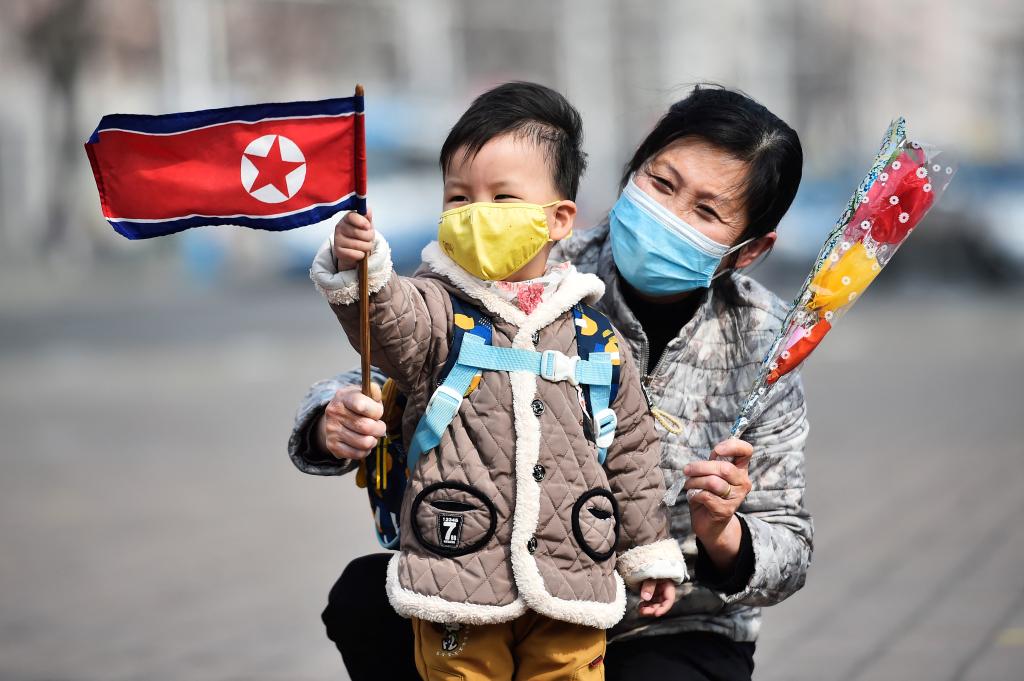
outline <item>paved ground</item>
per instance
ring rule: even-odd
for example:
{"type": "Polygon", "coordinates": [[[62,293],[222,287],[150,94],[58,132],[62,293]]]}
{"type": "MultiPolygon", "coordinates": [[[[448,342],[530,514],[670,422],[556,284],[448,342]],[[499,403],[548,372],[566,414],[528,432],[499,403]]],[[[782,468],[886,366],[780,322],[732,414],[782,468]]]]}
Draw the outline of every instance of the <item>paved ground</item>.
{"type": "MultiPolygon", "coordinates": [[[[172,279],[115,292],[115,280],[62,283],[60,300],[36,288],[0,286],[0,679],[344,679],[339,659],[323,636],[317,617],[329,585],[349,558],[374,549],[362,497],[350,480],[303,477],[288,462],[283,447],[296,401],[311,381],[354,361],[329,314],[306,284],[228,285],[207,290],[186,289],[172,279]]],[[[813,359],[806,373],[812,420],[808,497],[818,525],[815,561],[806,590],[767,613],[757,658],[759,679],[1024,679],[1024,306],[1017,295],[903,294],[874,289],[813,359]]]]}

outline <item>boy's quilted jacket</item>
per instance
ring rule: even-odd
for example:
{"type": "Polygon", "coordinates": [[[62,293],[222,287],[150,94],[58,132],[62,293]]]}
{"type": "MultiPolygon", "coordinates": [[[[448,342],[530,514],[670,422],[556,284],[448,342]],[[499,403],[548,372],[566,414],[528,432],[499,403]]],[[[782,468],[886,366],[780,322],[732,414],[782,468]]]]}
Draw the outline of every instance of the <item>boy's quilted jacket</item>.
{"type": "MultiPolygon", "coordinates": [[[[669,538],[658,434],[644,398],[637,369],[627,352],[621,352],[620,387],[612,407],[618,418],[617,433],[602,467],[584,425],[584,416],[577,389],[567,381],[549,381],[528,372],[484,371],[478,387],[465,399],[436,451],[423,454],[409,481],[401,513],[401,549],[388,566],[387,587],[390,600],[400,614],[443,623],[488,623],[512,620],[530,609],[555,619],[606,629],[622,619],[626,604],[625,585],[651,578],[685,579],[685,564],[677,543],[669,538]]],[[[402,425],[407,443],[435,388],[452,342],[453,316],[451,296],[461,297],[484,311],[493,324],[492,344],[496,347],[559,351],[571,357],[578,354],[573,306],[600,298],[605,286],[597,276],[571,270],[533,312],[526,314],[460,268],[433,243],[423,251],[425,269],[413,279],[393,274],[386,244],[379,236],[370,263],[371,357],[408,398],[402,425]]],[[[336,273],[328,242],[315,259],[313,275],[354,344],[358,344],[358,307],[354,272],[336,273]]]]}

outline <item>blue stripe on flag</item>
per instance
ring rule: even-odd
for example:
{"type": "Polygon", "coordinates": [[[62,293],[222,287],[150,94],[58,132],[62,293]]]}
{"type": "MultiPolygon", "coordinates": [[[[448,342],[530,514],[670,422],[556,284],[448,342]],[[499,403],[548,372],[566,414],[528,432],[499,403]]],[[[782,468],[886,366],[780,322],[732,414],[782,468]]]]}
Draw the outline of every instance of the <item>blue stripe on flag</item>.
{"type": "Polygon", "coordinates": [[[286,216],[266,217],[244,216],[224,216],[218,217],[200,216],[145,222],[120,221],[108,220],[112,227],[119,233],[129,239],[135,240],[163,236],[183,231],[192,227],[231,225],[271,231],[283,231],[306,226],[320,222],[342,211],[355,210],[366,199],[352,194],[336,204],[315,207],[286,216]]]}
{"type": "Polygon", "coordinates": [[[88,142],[97,144],[100,132],[110,129],[116,129],[155,134],[173,134],[214,125],[235,122],[252,123],[265,119],[320,116],[335,116],[363,112],[363,97],[349,97],[315,101],[247,105],[217,109],[159,115],[127,114],[112,114],[104,116],[88,142]]]}

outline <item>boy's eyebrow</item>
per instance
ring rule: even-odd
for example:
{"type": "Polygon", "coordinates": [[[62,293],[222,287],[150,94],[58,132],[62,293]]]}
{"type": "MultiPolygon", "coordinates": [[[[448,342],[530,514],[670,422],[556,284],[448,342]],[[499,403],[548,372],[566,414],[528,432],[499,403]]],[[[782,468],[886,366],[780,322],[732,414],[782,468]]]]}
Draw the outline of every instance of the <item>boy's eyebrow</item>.
{"type": "Polygon", "coordinates": [[[521,183],[513,179],[502,177],[490,183],[490,187],[494,189],[505,188],[510,188],[517,191],[521,186],[521,183]]]}
{"type": "Polygon", "coordinates": [[[446,176],[443,180],[443,187],[446,189],[456,188],[460,188],[464,187],[468,184],[460,179],[456,178],[452,178],[451,176],[446,176]]]}
{"type": "MultiPolygon", "coordinates": [[[[508,189],[519,190],[521,183],[513,178],[502,177],[488,183],[488,188],[492,190],[503,189],[508,189]]],[[[471,183],[456,179],[446,177],[443,183],[444,189],[466,188],[471,183]]]]}

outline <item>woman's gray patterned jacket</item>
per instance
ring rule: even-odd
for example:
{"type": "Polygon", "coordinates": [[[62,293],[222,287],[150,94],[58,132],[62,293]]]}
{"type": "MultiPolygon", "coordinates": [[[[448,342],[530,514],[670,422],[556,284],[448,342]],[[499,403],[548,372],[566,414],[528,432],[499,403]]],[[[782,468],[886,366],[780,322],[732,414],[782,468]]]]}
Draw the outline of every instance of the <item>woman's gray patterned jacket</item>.
{"type": "MultiPolygon", "coordinates": [[[[739,304],[726,305],[712,295],[667,347],[657,367],[646,367],[647,338],[624,300],[611,253],[606,224],[580,232],[557,249],[552,258],[572,260],[580,271],[597,273],[606,283],[606,294],[599,305],[631,346],[642,372],[649,373],[649,393],[657,406],[687,424],[684,433],[678,436],[662,431],[663,466],[667,485],[672,485],[688,462],[703,457],[714,444],[726,438],[739,407],[787,310],[777,297],[746,276],[735,275],[739,304]]],[[[777,391],[773,401],[743,437],[755,447],[749,470],[753,488],[738,511],[748,527],[754,555],[754,571],[743,590],[727,595],[699,582],[700,571],[695,569],[698,546],[691,528],[689,511],[684,494],[670,512],[670,530],[680,543],[691,572],[698,580],[683,585],[673,610],[657,620],[637,617],[633,593],[625,619],[612,631],[612,638],[627,638],[695,630],[720,633],[738,641],[755,641],[760,627],[760,608],[786,599],[803,585],[812,554],[812,522],[804,504],[804,446],[808,431],[803,391],[799,377],[794,375],[787,388],[777,391]]],[[[337,388],[358,383],[358,372],[351,372],[314,384],[298,411],[288,450],[295,465],[309,474],[338,475],[353,469],[351,462],[326,462],[310,449],[310,429],[337,388]]]]}

